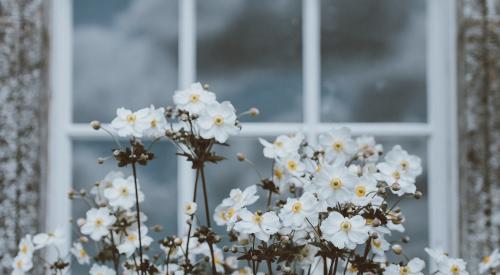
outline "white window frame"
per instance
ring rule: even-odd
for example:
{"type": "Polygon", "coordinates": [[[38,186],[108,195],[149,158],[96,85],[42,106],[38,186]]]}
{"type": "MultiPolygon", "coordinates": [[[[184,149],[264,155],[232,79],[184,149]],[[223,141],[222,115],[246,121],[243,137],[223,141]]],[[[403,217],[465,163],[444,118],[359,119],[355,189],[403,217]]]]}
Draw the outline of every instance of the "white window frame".
{"type": "MultiPolygon", "coordinates": [[[[303,0],[302,14],[303,72],[303,123],[244,123],[241,136],[263,136],[302,131],[306,132],[309,142],[315,143],[317,135],[334,127],[345,126],[351,128],[355,135],[367,134],[376,136],[427,137],[428,159],[428,170],[429,236],[430,246],[443,248],[453,253],[458,252],[458,196],[456,96],[456,0],[427,0],[427,113],[428,121],[424,123],[321,123],[320,118],[321,77],[320,52],[320,10],[321,0],[303,0]]],[[[49,157],[47,190],[46,229],[51,229],[57,226],[63,226],[68,237],[70,235],[71,202],[66,195],[72,184],[72,141],[84,139],[93,140],[104,140],[108,137],[89,128],[88,124],[72,123],[72,33],[73,25],[71,0],[51,0],[50,45],[50,79],[51,97],[49,117],[49,157]]],[[[178,87],[185,87],[196,80],[196,0],[179,0],[179,44],[178,87]]],[[[184,160],[178,159],[178,202],[189,201],[192,190],[193,174],[188,164],[184,160]]],[[[178,217],[179,231],[182,231],[185,219],[179,206],[178,217]]],[[[69,239],[64,249],[69,250],[69,239]]]]}

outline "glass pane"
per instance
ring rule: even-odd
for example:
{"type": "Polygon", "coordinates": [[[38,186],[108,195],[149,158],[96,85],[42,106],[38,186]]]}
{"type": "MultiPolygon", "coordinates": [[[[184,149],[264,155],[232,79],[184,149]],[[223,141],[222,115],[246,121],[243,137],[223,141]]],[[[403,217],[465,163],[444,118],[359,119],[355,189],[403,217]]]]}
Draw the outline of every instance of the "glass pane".
{"type": "Polygon", "coordinates": [[[366,0],[353,1],[323,0],[321,6],[322,28],[321,33],[322,69],[322,94],[321,117],[324,122],[426,122],[426,11],[425,0],[406,1],[396,0],[382,0],[378,1],[366,0]]]}
{"type": "Polygon", "coordinates": [[[164,105],[170,102],[171,96],[177,85],[177,0],[150,0],[146,1],[130,0],[112,0],[108,1],[92,0],[85,1],[74,1],[73,6],[74,23],[73,76],[73,101],[74,109],[73,116],[75,122],[88,122],[94,119],[109,121],[113,118],[115,108],[123,106],[134,109],[148,106],[153,102],[159,105],[164,105]]]}
{"type": "MultiPolygon", "coordinates": [[[[155,225],[162,225],[165,230],[161,233],[156,233],[150,230],[150,235],[155,238],[169,234],[176,234],[177,230],[177,201],[176,166],[177,160],[173,146],[165,141],[154,145],[151,150],[155,153],[156,158],[146,166],[138,166],[137,172],[142,191],[146,199],[141,203],[141,209],[148,217],[146,224],[150,228],[155,225]]],[[[96,181],[102,180],[109,171],[121,171],[127,176],[132,174],[131,167],[118,168],[114,159],[107,160],[104,164],[99,165],[96,161],[98,157],[105,157],[111,154],[111,149],[117,146],[111,142],[87,141],[75,141],[73,144],[73,188],[76,190],[84,189],[89,190],[93,187],[96,181]]],[[[84,217],[89,206],[80,200],[75,200],[72,210],[72,218],[84,217]]],[[[88,274],[88,265],[82,269],[80,265],[76,264],[72,267],[78,268],[75,274],[88,274]]],[[[78,233],[74,230],[74,234],[78,233]]]]}
{"type": "Polygon", "coordinates": [[[197,26],[198,30],[198,77],[201,82],[209,84],[212,90],[216,92],[221,100],[231,100],[237,109],[242,111],[252,107],[258,107],[262,114],[255,119],[260,121],[299,122],[302,117],[301,104],[302,100],[301,53],[301,0],[254,0],[250,1],[242,0],[206,0],[198,2],[197,26]]]}

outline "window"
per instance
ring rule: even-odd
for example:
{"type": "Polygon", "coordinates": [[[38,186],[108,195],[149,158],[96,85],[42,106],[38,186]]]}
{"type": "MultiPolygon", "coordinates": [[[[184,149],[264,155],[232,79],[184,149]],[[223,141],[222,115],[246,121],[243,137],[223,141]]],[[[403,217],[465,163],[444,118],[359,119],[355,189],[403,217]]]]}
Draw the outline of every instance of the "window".
{"type": "MultiPolygon", "coordinates": [[[[400,1],[392,0],[351,2],[332,0],[244,0],[226,1],[218,0],[118,1],[85,1],[53,0],[52,28],[51,81],[53,95],[51,113],[47,225],[67,225],[68,220],[79,208],[70,204],[65,195],[70,187],[88,186],[102,177],[114,164],[92,165],[96,157],[104,155],[110,145],[108,137],[90,129],[87,122],[93,119],[108,121],[112,119],[114,108],[121,106],[136,108],[149,104],[166,105],[171,99],[171,92],[196,80],[209,84],[220,98],[232,100],[239,111],[256,105],[263,114],[252,122],[244,122],[241,136],[232,139],[232,147],[220,151],[229,158],[241,151],[261,165],[261,148],[254,137],[268,137],[301,130],[313,144],[318,134],[339,126],[349,126],[355,135],[374,134],[387,150],[398,142],[423,158],[427,175],[421,176],[419,186],[427,194],[424,199],[404,206],[411,217],[408,226],[416,240],[410,249],[422,255],[421,248],[428,243],[455,251],[457,230],[454,99],[454,1],[400,1]]],[[[151,167],[139,171],[139,177],[148,199],[145,209],[150,215],[149,224],[163,223],[170,234],[183,228],[185,218],[178,208],[178,204],[190,199],[193,175],[185,161],[166,158],[154,161],[151,167]]],[[[251,184],[255,179],[247,167],[226,163],[209,172],[208,179],[221,187],[211,202],[215,204],[234,186],[251,184]]],[[[155,150],[172,155],[174,150],[167,144],[160,144],[155,150]]]]}

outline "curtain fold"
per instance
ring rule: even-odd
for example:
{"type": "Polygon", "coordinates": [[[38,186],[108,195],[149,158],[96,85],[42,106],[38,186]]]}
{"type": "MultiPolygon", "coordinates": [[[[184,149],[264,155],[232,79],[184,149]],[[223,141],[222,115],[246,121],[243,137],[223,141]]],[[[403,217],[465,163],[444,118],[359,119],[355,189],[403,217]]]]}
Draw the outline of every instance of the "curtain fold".
{"type": "Polygon", "coordinates": [[[458,72],[459,126],[460,206],[461,231],[460,236],[461,254],[469,264],[471,270],[475,270],[482,256],[489,254],[495,248],[500,247],[500,62],[500,0],[460,0],[458,12],[458,60],[459,68],[458,72]]]}
{"type": "Polygon", "coordinates": [[[46,26],[44,18],[45,4],[43,0],[0,0],[0,274],[7,274],[12,262],[12,258],[17,252],[17,242],[24,234],[35,233],[42,221],[41,208],[39,197],[44,177],[43,171],[45,163],[47,112],[46,65],[46,26]]]}

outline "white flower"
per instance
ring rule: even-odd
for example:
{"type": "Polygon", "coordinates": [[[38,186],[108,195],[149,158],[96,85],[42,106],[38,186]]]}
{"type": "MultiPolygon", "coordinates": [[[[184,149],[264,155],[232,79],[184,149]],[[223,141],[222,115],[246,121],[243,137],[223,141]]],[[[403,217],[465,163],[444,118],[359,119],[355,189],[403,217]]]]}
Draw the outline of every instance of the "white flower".
{"type": "Polygon", "coordinates": [[[378,256],[385,256],[385,251],[387,251],[390,247],[390,246],[389,242],[386,241],[383,236],[379,235],[379,237],[375,239],[374,237],[371,241],[371,251],[378,256]]]}
{"type": "Polygon", "coordinates": [[[495,249],[490,255],[483,257],[482,261],[479,264],[479,269],[480,273],[483,273],[491,269],[494,269],[498,267],[500,263],[500,254],[498,249],[495,249]]]}
{"type": "Polygon", "coordinates": [[[378,144],[377,145],[373,136],[363,136],[356,139],[357,148],[358,152],[358,155],[367,161],[372,162],[374,162],[378,160],[380,154],[382,153],[383,149],[382,145],[378,144]]]}
{"type": "Polygon", "coordinates": [[[201,136],[206,139],[215,138],[216,141],[223,143],[228,139],[229,135],[234,135],[238,133],[240,129],[235,125],[237,116],[236,118],[235,110],[232,104],[229,101],[225,101],[221,103],[213,103],[207,106],[207,107],[204,111],[200,113],[200,117],[197,119],[197,123],[199,130],[201,136]]]}
{"type": "Polygon", "coordinates": [[[216,98],[215,94],[211,92],[204,89],[200,83],[193,83],[188,89],[176,91],[173,97],[174,103],[180,109],[185,110],[192,114],[198,114],[208,105],[212,104],[216,102],[216,98]]]}
{"type": "Polygon", "coordinates": [[[323,210],[320,204],[315,196],[309,192],[305,192],[299,199],[291,198],[287,198],[287,202],[280,211],[279,216],[284,226],[289,227],[295,230],[310,227],[309,223],[315,226],[318,221],[318,216],[319,212],[323,210]]]}
{"type": "MultiPolygon", "coordinates": [[[[213,246],[214,254],[214,260],[216,268],[217,273],[224,273],[224,263],[225,263],[223,255],[221,249],[216,246],[213,246]]],[[[205,241],[205,243],[203,243],[200,249],[200,253],[204,254],[206,256],[210,259],[208,263],[211,266],[212,263],[210,250],[208,245],[205,241]]]]}
{"type": "Polygon", "coordinates": [[[186,215],[190,216],[195,214],[198,208],[198,205],[194,202],[187,202],[184,206],[184,208],[186,215]]]}
{"type": "Polygon", "coordinates": [[[368,238],[368,228],[366,225],[364,218],[358,215],[351,218],[345,217],[341,214],[337,212],[331,212],[326,220],[324,220],[320,227],[324,238],[338,248],[342,249],[344,248],[353,249],[357,246],[355,245],[364,243],[368,238]]]}
{"type": "Polygon", "coordinates": [[[444,275],[467,275],[469,274],[467,270],[466,269],[466,263],[464,260],[455,258],[448,258],[442,262],[438,265],[438,272],[435,274],[444,275]]]}
{"type": "Polygon", "coordinates": [[[283,193],[286,189],[287,185],[291,180],[291,176],[287,171],[284,165],[285,164],[283,164],[279,162],[275,162],[273,166],[273,181],[275,185],[279,187],[280,194],[281,193],[283,193]]]}
{"type": "Polygon", "coordinates": [[[417,156],[410,155],[398,145],[396,145],[389,151],[385,157],[386,162],[398,166],[402,172],[411,177],[419,176],[422,172],[421,161],[417,156]]]}
{"type": "Polygon", "coordinates": [[[98,241],[103,237],[109,234],[109,230],[111,226],[115,223],[116,217],[111,214],[108,208],[103,207],[98,209],[93,208],[86,212],[86,219],[85,223],[81,227],[81,233],[90,236],[93,240],[98,241]]]}
{"type": "Polygon", "coordinates": [[[80,242],[75,242],[70,250],[70,251],[74,256],[77,260],[77,262],[81,265],[90,263],[90,258],[88,254],[80,242]]]}
{"type": "Polygon", "coordinates": [[[377,164],[377,168],[381,171],[376,176],[378,180],[386,182],[390,186],[395,183],[397,183],[401,186],[399,190],[395,191],[391,188],[392,192],[400,196],[401,196],[407,193],[414,194],[416,191],[415,180],[411,177],[406,174],[400,167],[394,164],[384,163],[377,164]]]}
{"type": "Polygon", "coordinates": [[[101,181],[97,182],[95,186],[90,190],[91,194],[95,195],[95,202],[99,205],[107,203],[107,201],[105,197],[104,196],[104,189],[112,187],[113,181],[114,180],[118,178],[124,178],[124,174],[120,171],[111,171],[106,174],[106,176],[101,181]]]}
{"type": "Polygon", "coordinates": [[[164,108],[160,108],[156,109],[152,104],[149,109],[148,115],[145,117],[147,127],[144,132],[144,135],[150,137],[157,138],[165,135],[165,131],[167,127],[167,121],[165,117],[165,110],[164,108]]]}
{"type": "Polygon", "coordinates": [[[33,263],[31,257],[25,257],[22,255],[17,255],[12,263],[13,272],[11,273],[14,275],[18,275],[25,274],[25,272],[27,272],[32,269],[33,265],[33,263]]]}
{"type": "Polygon", "coordinates": [[[242,192],[239,188],[233,189],[230,191],[229,198],[224,199],[222,203],[223,204],[225,205],[234,207],[235,209],[239,209],[252,204],[256,201],[258,200],[259,196],[256,195],[257,191],[257,189],[256,185],[252,185],[248,187],[243,191],[242,192]]]}
{"type": "Polygon", "coordinates": [[[265,157],[273,159],[278,157],[283,158],[289,155],[297,154],[298,150],[303,139],[303,135],[298,134],[293,136],[285,135],[279,135],[272,144],[264,139],[260,138],[259,139],[260,142],[264,147],[263,153],[265,157]]]}
{"type": "MultiPolygon", "coordinates": [[[[120,207],[124,209],[130,209],[135,203],[135,191],[134,178],[130,175],[127,179],[119,178],[114,179],[111,187],[104,190],[104,195],[106,199],[108,199],[110,205],[116,208],[120,207]]],[[[138,196],[139,198],[139,202],[143,201],[144,197],[143,193],[139,190],[138,196]]]]}
{"type": "Polygon", "coordinates": [[[245,234],[255,234],[256,238],[266,242],[268,241],[270,236],[278,231],[280,227],[280,222],[278,216],[273,212],[267,212],[263,214],[259,213],[253,214],[245,208],[238,213],[240,220],[235,224],[234,229],[236,231],[245,234]]]}
{"type": "Polygon", "coordinates": [[[116,112],[117,116],[111,123],[111,127],[116,131],[119,136],[124,137],[128,137],[133,136],[139,138],[143,136],[143,131],[148,128],[147,117],[149,113],[149,109],[147,108],[142,109],[136,112],[133,112],[127,109],[123,108],[119,108],[116,112]]]}
{"type": "Polygon", "coordinates": [[[376,196],[378,188],[377,189],[377,184],[376,180],[372,177],[367,176],[363,176],[358,178],[354,186],[352,199],[351,200],[352,203],[359,206],[365,206],[373,200],[376,196]]]}
{"type": "Polygon", "coordinates": [[[305,170],[305,165],[301,160],[300,155],[296,154],[292,155],[290,155],[284,158],[278,160],[278,163],[283,167],[284,167],[285,171],[289,174],[296,177],[299,177],[303,175],[305,170]]]}
{"type": "Polygon", "coordinates": [[[35,249],[39,249],[45,247],[53,245],[55,246],[59,246],[63,244],[64,240],[63,234],[61,229],[55,229],[55,230],[47,232],[48,233],[40,233],[34,236],[33,238],[33,242],[35,245],[35,249]]]}
{"type": "MultiPolygon", "coordinates": [[[[181,266],[178,265],[173,263],[168,263],[168,265],[164,265],[159,267],[159,274],[162,275],[183,275],[184,273],[184,272],[181,266]]],[[[134,273],[130,275],[134,275],[136,274],[134,271],[134,273]]]]}
{"type": "Polygon", "coordinates": [[[356,275],[360,272],[359,271],[354,265],[349,262],[348,264],[347,262],[347,265],[345,275],[356,275]]]}
{"type": "Polygon", "coordinates": [[[355,142],[351,138],[351,133],[348,128],[342,127],[343,128],[335,129],[328,133],[319,136],[319,142],[323,147],[325,151],[327,160],[330,161],[344,162],[350,159],[356,152],[357,146],[355,142]]]}
{"type": "Polygon", "coordinates": [[[215,223],[220,226],[227,225],[229,231],[236,220],[239,209],[234,208],[236,207],[220,204],[215,208],[214,219],[215,223]]]}
{"type": "Polygon", "coordinates": [[[425,250],[427,253],[438,265],[444,262],[448,259],[447,253],[444,250],[440,249],[435,249],[425,248],[425,250]]]}
{"type": "Polygon", "coordinates": [[[319,248],[313,245],[307,244],[301,249],[299,257],[300,264],[302,265],[304,269],[308,266],[314,263],[315,257],[317,253],[319,250],[319,248]]]}
{"type": "MultiPolygon", "coordinates": [[[[124,236],[123,241],[119,244],[117,248],[120,254],[126,254],[128,258],[129,257],[134,253],[137,248],[139,248],[139,234],[137,229],[133,230],[128,230],[126,236],[124,236]]],[[[146,226],[141,226],[141,242],[143,247],[146,247],[150,245],[153,240],[151,237],[147,236],[148,230],[146,226]]]]}
{"type": "Polygon", "coordinates": [[[330,206],[334,206],[338,203],[342,203],[348,201],[352,198],[352,189],[356,181],[356,177],[350,173],[348,169],[342,164],[334,166],[326,166],[321,169],[317,176],[318,177],[313,180],[313,184],[318,188],[316,190],[321,200],[325,200],[330,206]]]}
{"type": "Polygon", "coordinates": [[[33,244],[31,235],[27,234],[29,235],[27,235],[21,239],[18,245],[18,255],[19,255],[26,258],[31,258],[33,253],[35,249],[33,244]]]}
{"type": "Polygon", "coordinates": [[[409,261],[407,265],[402,265],[404,266],[392,264],[388,266],[385,270],[383,274],[386,275],[423,275],[422,271],[425,267],[425,262],[418,258],[413,258],[413,259],[409,261]]]}
{"type": "Polygon", "coordinates": [[[112,269],[104,265],[93,264],[89,272],[90,275],[116,275],[116,272],[112,269]]]}

